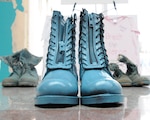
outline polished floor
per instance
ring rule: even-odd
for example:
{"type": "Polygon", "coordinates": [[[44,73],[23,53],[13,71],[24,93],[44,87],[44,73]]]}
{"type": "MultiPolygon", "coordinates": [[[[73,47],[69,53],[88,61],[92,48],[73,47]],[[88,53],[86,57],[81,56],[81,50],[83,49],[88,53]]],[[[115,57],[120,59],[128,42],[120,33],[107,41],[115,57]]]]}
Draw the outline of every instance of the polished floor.
{"type": "Polygon", "coordinates": [[[124,96],[125,96],[123,105],[119,106],[115,106],[103,107],[102,106],[96,107],[89,107],[80,105],[72,107],[64,108],[39,108],[35,106],[34,105],[34,99],[36,92],[36,88],[34,87],[2,87],[0,83],[0,120],[150,120],[150,86],[142,87],[123,87],[123,92],[124,96]]]}

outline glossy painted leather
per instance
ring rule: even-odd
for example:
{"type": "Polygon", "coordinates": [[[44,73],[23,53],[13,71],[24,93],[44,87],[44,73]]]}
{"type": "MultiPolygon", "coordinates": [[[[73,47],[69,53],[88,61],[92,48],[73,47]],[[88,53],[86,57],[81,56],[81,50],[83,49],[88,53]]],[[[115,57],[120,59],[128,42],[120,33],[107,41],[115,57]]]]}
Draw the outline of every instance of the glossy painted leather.
{"type": "Polygon", "coordinates": [[[76,28],[75,21],[75,15],[71,17],[70,17],[65,20],[59,11],[54,11],[51,23],[51,30],[49,44],[46,63],[47,71],[40,84],[38,85],[37,90],[37,95],[35,99],[35,105],[39,106],[44,105],[72,105],[77,105],[79,101],[78,100],[78,95],[77,97],[78,91],[78,82],[75,64],[75,26],[76,28]]]}
{"type": "Polygon", "coordinates": [[[54,70],[52,71],[47,73],[40,85],[37,88],[37,94],[38,96],[45,95],[58,95],[69,96],[67,95],[72,96],[76,96],[78,92],[78,86],[77,79],[70,71],[66,70],[54,70]]]}
{"type": "Polygon", "coordinates": [[[122,89],[119,83],[112,78],[106,71],[102,70],[86,70],[84,74],[83,75],[81,83],[81,92],[82,96],[94,95],[101,94],[120,94],[122,90],[122,89]]]}
{"type": "Polygon", "coordinates": [[[122,103],[123,101],[122,88],[120,84],[115,80],[113,79],[108,67],[109,62],[104,43],[104,38],[103,33],[104,35],[104,28],[103,30],[104,25],[102,21],[104,20],[103,14],[98,14],[94,13],[88,14],[88,10],[83,9],[80,16],[80,31],[79,54],[80,71],[81,89],[81,104],[86,105],[100,104],[111,103],[122,103]]]}

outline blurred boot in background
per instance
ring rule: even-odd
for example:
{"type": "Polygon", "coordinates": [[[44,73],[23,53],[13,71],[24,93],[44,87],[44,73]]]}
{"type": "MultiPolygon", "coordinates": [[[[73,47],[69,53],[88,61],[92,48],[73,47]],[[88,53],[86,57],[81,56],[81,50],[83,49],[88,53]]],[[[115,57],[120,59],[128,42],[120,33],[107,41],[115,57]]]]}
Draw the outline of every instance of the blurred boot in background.
{"type": "Polygon", "coordinates": [[[130,60],[125,56],[121,54],[119,54],[118,57],[118,61],[123,63],[126,64],[127,67],[126,76],[127,74],[132,81],[132,85],[135,86],[142,86],[149,85],[150,84],[150,80],[146,77],[142,76],[139,74],[137,66],[130,60]]]}
{"type": "Polygon", "coordinates": [[[23,51],[20,51],[13,54],[14,55],[0,57],[1,60],[5,63],[12,68],[12,73],[8,76],[10,77],[6,77],[2,82],[2,85],[5,87],[10,87],[15,86],[13,87],[18,86],[18,82],[20,77],[21,77],[23,70],[24,69],[21,62],[19,61],[20,53],[23,51]]]}
{"type": "Polygon", "coordinates": [[[118,67],[120,66],[115,63],[110,63],[109,66],[110,70],[113,71],[113,74],[112,74],[115,80],[117,80],[121,85],[121,86],[125,87],[129,87],[132,86],[132,82],[130,78],[118,67]]]}
{"type": "Polygon", "coordinates": [[[22,74],[22,75],[19,80],[18,83],[19,86],[37,86],[39,80],[39,76],[35,67],[37,65],[38,65],[42,58],[43,57],[38,57],[30,53],[27,49],[23,49],[21,53],[20,54],[20,58],[19,60],[22,64],[23,69],[22,74]]]}

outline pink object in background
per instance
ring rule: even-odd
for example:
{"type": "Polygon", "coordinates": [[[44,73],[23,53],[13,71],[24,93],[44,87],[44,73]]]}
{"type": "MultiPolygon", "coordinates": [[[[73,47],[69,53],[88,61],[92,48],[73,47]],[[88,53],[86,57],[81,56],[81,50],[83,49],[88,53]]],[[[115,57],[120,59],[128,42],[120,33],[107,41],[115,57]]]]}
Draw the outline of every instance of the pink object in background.
{"type": "MultiPolygon", "coordinates": [[[[105,44],[107,51],[108,57],[110,62],[118,62],[117,60],[118,54],[122,54],[126,56],[134,63],[138,66],[139,71],[140,73],[140,64],[139,43],[138,38],[139,32],[137,29],[137,20],[136,16],[106,16],[103,22],[104,22],[104,38],[105,44]]],[[[121,63],[119,63],[123,70],[124,71],[126,71],[126,67],[121,63]]]]}

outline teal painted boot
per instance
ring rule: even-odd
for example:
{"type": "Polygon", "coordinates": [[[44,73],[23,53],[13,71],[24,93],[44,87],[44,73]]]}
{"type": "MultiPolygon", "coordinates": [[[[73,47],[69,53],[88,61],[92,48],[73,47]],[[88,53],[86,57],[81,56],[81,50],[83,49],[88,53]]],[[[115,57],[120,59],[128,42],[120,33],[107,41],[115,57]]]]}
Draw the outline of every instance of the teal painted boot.
{"type": "Polygon", "coordinates": [[[78,90],[78,83],[76,70],[75,65],[75,26],[76,28],[75,21],[75,16],[73,17],[67,18],[66,22],[63,17],[59,11],[54,11],[53,14],[51,22],[51,30],[49,44],[47,56],[47,61],[46,68],[47,66],[47,71],[41,82],[37,87],[37,94],[35,100],[35,105],[38,106],[55,107],[70,106],[79,104],[78,103],[78,96],[77,98],[78,90]]]}
{"type": "Polygon", "coordinates": [[[115,80],[113,79],[108,67],[108,59],[105,48],[103,39],[105,38],[103,36],[104,32],[103,28],[104,26],[102,21],[103,19],[103,14],[94,14],[96,13],[88,14],[88,12],[84,8],[80,16],[80,39],[79,46],[80,44],[79,51],[80,72],[81,86],[81,104],[86,105],[91,105],[110,104],[119,103],[119,104],[123,102],[122,88],[120,84],[115,80]]]}

